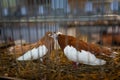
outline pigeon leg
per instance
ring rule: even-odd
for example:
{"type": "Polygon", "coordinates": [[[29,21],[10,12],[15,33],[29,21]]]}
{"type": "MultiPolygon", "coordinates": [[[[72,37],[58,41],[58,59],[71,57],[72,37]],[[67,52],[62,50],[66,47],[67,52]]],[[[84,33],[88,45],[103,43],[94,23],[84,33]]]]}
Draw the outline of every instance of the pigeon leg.
{"type": "Polygon", "coordinates": [[[80,63],[74,62],[73,63],[73,68],[76,69],[78,68],[78,64],[80,63]]]}

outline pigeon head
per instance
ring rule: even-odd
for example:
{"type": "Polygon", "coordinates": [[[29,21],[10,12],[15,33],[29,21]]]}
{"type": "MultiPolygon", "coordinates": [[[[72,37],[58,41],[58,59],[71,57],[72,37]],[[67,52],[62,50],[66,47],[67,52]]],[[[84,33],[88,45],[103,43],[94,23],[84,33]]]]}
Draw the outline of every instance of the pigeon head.
{"type": "Polygon", "coordinates": [[[51,37],[53,33],[49,31],[45,33],[45,35],[51,37]]]}
{"type": "Polygon", "coordinates": [[[58,39],[58,36],[62,34],[61,32],[55,32],[50,36],[56,40],[58,39]]]}

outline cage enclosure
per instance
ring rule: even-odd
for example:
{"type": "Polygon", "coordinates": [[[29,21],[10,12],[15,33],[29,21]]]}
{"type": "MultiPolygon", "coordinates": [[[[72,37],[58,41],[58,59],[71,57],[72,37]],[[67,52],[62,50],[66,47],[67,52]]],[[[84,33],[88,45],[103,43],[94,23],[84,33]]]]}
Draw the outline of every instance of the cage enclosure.
{"type": "Polygon", "coordinates": [[[120,80],[120,0],[0,0],[0,73],[0,79],[17,80],[21,79],[26,80],[69,80],[110,80],[120,80]]]}

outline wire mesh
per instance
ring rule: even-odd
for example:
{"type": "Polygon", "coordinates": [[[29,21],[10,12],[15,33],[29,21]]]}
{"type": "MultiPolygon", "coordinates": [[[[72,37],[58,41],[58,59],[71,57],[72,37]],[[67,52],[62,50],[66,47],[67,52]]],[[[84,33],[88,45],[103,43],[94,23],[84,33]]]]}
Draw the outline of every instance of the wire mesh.
{"type": "MultiPolygon", "coordinates": [[[[113,79],[119,80],[120,76],[119,72],[120,63],[119,65],[120,57],[120,4],[120,0],[0,0],[0,73],[0,78],[6,78],[15,79],[17,78],[31,80],[35,79],[36,80],[64,80],[68,79],[73,80],[80,80],[78,79],[87,80],[97,80],[101,79],[106,80],[115,80],[113,79]],[[90,52],[96,56],[98,54],[94,52],[98,52],[101,54],[96,58],[103,59],[107,62],[105,65],[95,65],[97,66],[90,65],[90,60],[91,54],[88,54],[88,63],[84,65],[84,60],[81,64],[78,59],[84,59],[85,57],[80,58],[79,53],[80,55],[81,49],[85,50],[90,52]],[[63,49],[67,47],[62,45],[68,45],[74,47],[77,54],[75,60],[71,59],[65,55],[65,49],[63,49]],[[60,40],[66,41],[60,44],[58,39],[54,40],[55,39],[50,36],[56,33],[54,32],[62,32],[66,36],[64,40],[62,39],[60,40]],[[109,52],[113,51],[118,53],[117,57],[113,58],[103,55],[101,56],[102,52],[109,52]],[[79,62],[78,66],[72,62],[79,62]],[[71,41],[69,41],[69,36],[72,36],[71,41]],[[21,58],[19,57],[24,55],[29,54],[21,58]],[[21,59],[22,60],[18,60],[18,58],[21,59]]],[[[72,57],[75,52],[69,51],[71,49],[75,50],[71,48],[67,51],[71,54],[70,57],[72,57]]]]}

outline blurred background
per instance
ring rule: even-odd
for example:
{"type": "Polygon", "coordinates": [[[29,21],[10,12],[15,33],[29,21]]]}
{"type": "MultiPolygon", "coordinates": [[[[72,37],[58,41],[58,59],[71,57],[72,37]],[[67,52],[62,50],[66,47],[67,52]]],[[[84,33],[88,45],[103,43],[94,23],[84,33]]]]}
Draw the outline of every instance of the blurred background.
{"type": "MultiPolygon", "coordinates": [[[[52,54],[53,54],[51,58],[53,62],[49,62],[44,65],[34,62],[24,62],[24,61],[19,63],[16,60],[16,55],[20,53],[20,55],[23,54],[24,50],[24,46],[25,44],[29,45],[35,43],[41,39],[45,34],[47,31],[55,32],[59,31],[65,34],[73,36],[88,43],[91,43],[96,44],[102,46],[108,47],[112,49],[118,50],[119,53],[120,51],[120,0],[0,0],[0,73],[1,71],[0,76],[14,77],[21,78],[29,80],[59,80],[57,79],[64,80],[80,80],[78,79],[85,80],[119,80],[120,78],[120,68],[120,64],[117,64],[115,67],[112,62],[107,65],[100,67],[99,66],[95,67],[88,66],[82,65],[78,71],[75,71],[71,69],[68,64],[69,62],[63,54],[59,58],[59,54],[54,54],[57,53],[62,53],[62,51],[59,51],[59,48],[58,44],[55,46],[57,50],[53,51],[52,54]],[[67,67],[59,65],[63,63],[67,66],[67,67]],[[11,54],[10,50],[13,49],[13,50],[11,54]],[[64,76],[63,75],[67,74],[67,76],[62,77],[64,76]],[[17,48],[17,52],[14,50],[17,48]],[[20,46],[17,45],[22,45],[20,46]],[[9,47],[14,47],[12,48],[9,47]]],[[[120,61],[120,57],[119,56],[116,60],[120,61]]]]}
{"type": "Polygon", "coordinates": [[[120,16],[120,1],[118,0],[74,0],[76,1],[72,0],[1,0],[0,9],[1,7],[0,16],[0,40],[2,41],[10,38],[14,40],[21,39],[23,39],[27,41],[28,42],[34,42],[36,41],[44,35],[44,32],[49,31],[60,31],[65,33],[67,29],[67,33],[72,35],[75,36],[77,34],[85,36],[88,40],[89,41],[94,41],[93,37],[94,38],[100,36],[100,32],[103,33],[103,32],[110,33],[114,32],[115,33],[119,33],[120,31],[119,24],[120,16]],[[39,34],[35,36],[32,36],[36,34],[39,34]],[[38,28],[37,30],[36,32],[36,28],[38,28]],[[30,41],[29,39],[28,37],[30,37],[30,41]],[[64,29],[67,28],[66,30],[64,29]]]}

